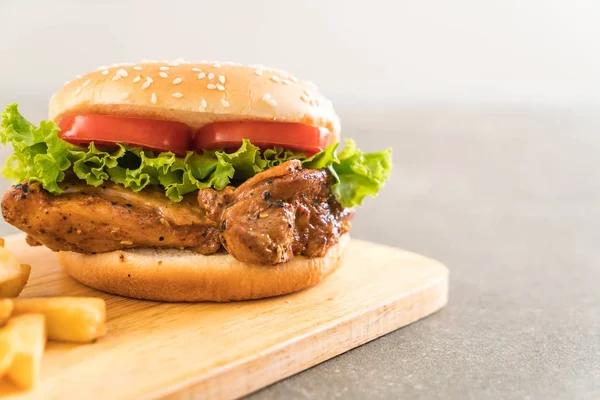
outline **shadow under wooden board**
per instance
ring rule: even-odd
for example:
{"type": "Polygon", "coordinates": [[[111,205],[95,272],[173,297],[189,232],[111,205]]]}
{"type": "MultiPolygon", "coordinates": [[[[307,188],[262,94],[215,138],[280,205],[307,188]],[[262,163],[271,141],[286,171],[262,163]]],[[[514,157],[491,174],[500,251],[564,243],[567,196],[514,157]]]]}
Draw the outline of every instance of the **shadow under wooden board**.
{"type": "Polygon", "coordinates": [[[0,382],[0,394],[26,399],[33,398],[116,399],[161,398],[232,398],[244,395],[308,368],[435,312],[447,304],[448,288],[448,269],[438,262],[410,252],[359,240],[352,240],[347,249],[342,267],[320,285],[291,295],[255,301],[227,303],[161,303],[135,300],[101,293],[77,283],[62,272],[53,253],[44,247],[28,247],[22,235],[7,237],[6,247],[17,254],[20,262],[32,264],[32,275],[22,297],[67,295],[74,296],[99,296],[107,300],[108,335],[93,344],[83,345],[49,342],[44,356],[40,381],[33,391],[20,392],[7,382],[0,382]]]}

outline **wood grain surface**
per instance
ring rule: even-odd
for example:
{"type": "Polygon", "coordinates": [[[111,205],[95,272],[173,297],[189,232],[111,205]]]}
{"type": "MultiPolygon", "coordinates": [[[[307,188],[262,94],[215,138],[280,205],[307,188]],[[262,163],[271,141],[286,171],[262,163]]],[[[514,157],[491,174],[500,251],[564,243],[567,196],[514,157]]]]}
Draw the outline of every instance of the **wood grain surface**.
{"type": "Polygon", "coordinates": [[[22,235],[7,237],[6,247],[18,255],[20,262],[32,264],[32,277],[22,296],[100,296],[107,301],[109,335],[89,346],[49,342],[43,361],[42,380],[32,392],[20,392],[7,382],[0,382],[0,395],[26,399],[85,399],[192,398],[234,398],[251,392],[296,373],[424,317],[446,305],[448,292],[448,269],[438,262],[413,253],[354,239],[348,247],[342,267],[321,285],[293,294],[265,300],[222,304],[210,303],[162,303],[134,300],[97,292],[72,280],[61,271],[52,252],[42,247],[28,247],[22,235]]]}

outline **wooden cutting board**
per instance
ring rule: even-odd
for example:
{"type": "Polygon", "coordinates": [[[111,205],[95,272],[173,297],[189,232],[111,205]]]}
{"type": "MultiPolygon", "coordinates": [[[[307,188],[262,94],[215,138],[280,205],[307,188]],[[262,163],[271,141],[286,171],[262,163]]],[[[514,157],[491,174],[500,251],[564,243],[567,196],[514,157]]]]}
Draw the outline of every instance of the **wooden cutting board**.
{"type": "Polygon", "coordinates": [[[100,296],[107,301],[109,335],[93,344],[81,345],[49,342],[44,356],[41,382],[31,392],[20,392],[6,381],[0,382],[0,394],[22,399],[129,399],[152,398],[235,398],[251,392],[308,368],[435,312],[446,304],[448,289],[448,269],[438,262],[410,252],[354,239],[349,245],[343,265],[321,285],[293,294],[265,300],[219,304],[214,303],[180,304],[139,301],[101,293],[77,283],[62,272],[53,253],[42,247],[28,247],[22,235],[7,237],[6,247],[15,252],[21,262],[32,264],[32,276],[22,296],[100,296]]]}

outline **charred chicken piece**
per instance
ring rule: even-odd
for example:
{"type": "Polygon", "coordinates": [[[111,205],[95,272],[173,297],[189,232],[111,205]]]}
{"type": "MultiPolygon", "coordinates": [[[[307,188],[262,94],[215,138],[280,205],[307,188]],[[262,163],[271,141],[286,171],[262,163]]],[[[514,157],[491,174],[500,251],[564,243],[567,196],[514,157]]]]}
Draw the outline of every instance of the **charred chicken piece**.
{"type": "Polygon", "coordinates": [[[339,205],[331,191],[331,176],[324,170],[303,170],[300,160],[292,160],[254,176],[236,189],[230,188],[220,192],[209,189],[200,190],[198,197],[200,206],[214,222],[220,224],[223,245],[231,255],[242,262],[273,265],[288,261],[296,255],[315,257],[323,256],[331,246],[335,244],[341,235],[349,230],[352,211],[339,205]]]}
{"type": "Polygon", "coordinates": [[[118,185],[108,183],[96,188],[77,182],[64,184],[65,193],[57,196],[44,191],[39,183],[25,183],[14,186],[5,193],[2,203],[2,213],[5,220],[28,234],[28,244],[42,244],[55,251],[71,251],[83,253],[105,252],[136,247],[177,248],[188,248],[202,254],[212,254],[221,248],[218,226],[212,222],[198,206],[194,195],[189,196],[179,203],[175,203],[167,199],[161,191],[146,190],[142,193],[135,193],[118,185]]]}

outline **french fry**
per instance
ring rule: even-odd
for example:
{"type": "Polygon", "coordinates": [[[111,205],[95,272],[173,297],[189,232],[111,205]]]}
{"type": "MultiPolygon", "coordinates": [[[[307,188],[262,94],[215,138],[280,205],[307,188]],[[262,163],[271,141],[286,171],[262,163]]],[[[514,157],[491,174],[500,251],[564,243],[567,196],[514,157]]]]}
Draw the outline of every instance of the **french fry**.
{"type": "Polygon", "coordinates": [[[15,273],[20,271],[19,267],[19,263],[15,255],[11,252],[2,246],[0,246],[0,277],[10,276],[15,275],[15,273]]]}
{"type": "Polygon", "coordinates": [[[3,326],[8,320],[11,317],[13,309],[13,301],[10,299],[6,298],[4,299],[0,299],[0,326],[3,326]]]}
{"type": "Polygon", "coordinates": [[[27,264],[20,264],[21,285],[21,288],[20,290],[21,292],[28,282],[31,272],[31,266],[27,264]]]}
{"type": "MultiPolygon", "coordinates": [[[[12,363],[15,353],[15,342],[13,332],[6,329],[0,329],[0,376],[4,375],[12,363]]],[[[12,314],[13,304],[11,299],[0,299],[0,319],[1,325],[4,325],[8,320],[12,314]]]]}
{"type": "Polygon", "coordinates": [[[7,377],[17,385],[25,389],[30,389],[35,385],[39,378],[42,358],[47,338],[45,326],[45,317],[41,314],[29,314],[11,318],[7,323],[4,329],[9,337],[9,342],[12,342],[15,348],[15,353],[11,364],[7,372],[7,377]]]}
{"type": "Polygon", "coordinates": [[[4,329],[0,330],[0,376],[3,376],[7,371],[13,362],[14,357],[16,352],[15,340],[12,338],[16,338],[11,331],[4,329]]]}
{"type": "Polygon", "coordinates": [[[29,278],[31,267],[28,265],[19,263],[15,255],[11,252],[3,247],[0,247],[0,298],[11,297],[17,297],[21,292],[25,286],[29,278]]]}
{"type": "MultiPolygon", "coordinates": [[[[30,265],[24,264],[20,264],[18,267],[18,271],[16,275],[8,278],[0,278],[0,298],[4,298],[17,297],[22,291],[26,285],[28,281],[31,269],[30,265]]],[[[2,266],[0,263],[0,270],[2,266]]]]}
{"type": "Polygon", "coordinates": [[[45,316],[49,339],[53,340],[73,342],[90,342],[106,334],[106,306],[103,299],[88,297],[51,297],[47,298],[21,298],[13,299],[13,315],[18,315],[32,313],[39,313],[45,316]]]}

